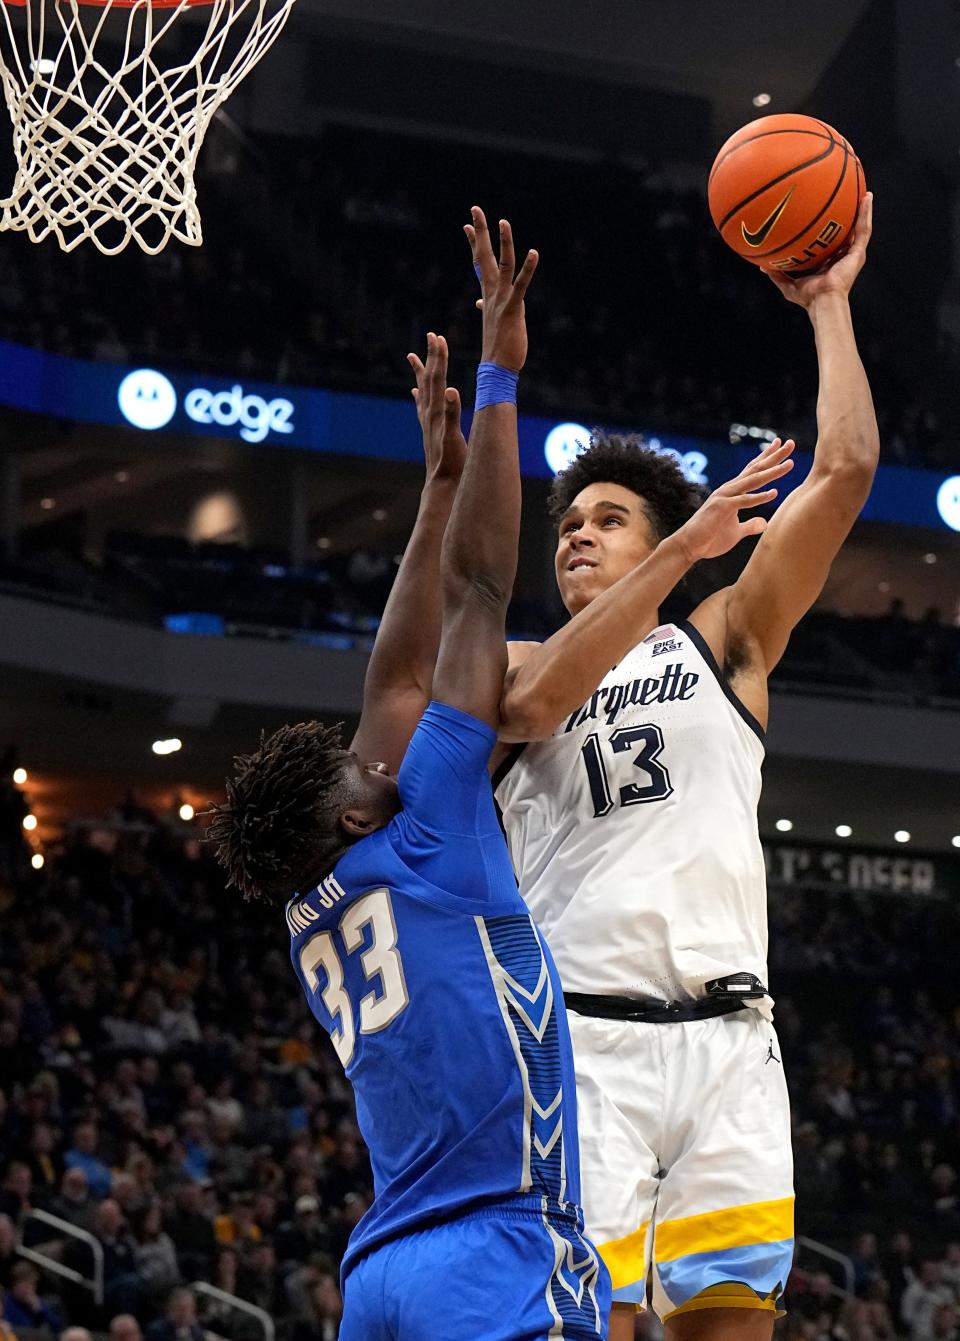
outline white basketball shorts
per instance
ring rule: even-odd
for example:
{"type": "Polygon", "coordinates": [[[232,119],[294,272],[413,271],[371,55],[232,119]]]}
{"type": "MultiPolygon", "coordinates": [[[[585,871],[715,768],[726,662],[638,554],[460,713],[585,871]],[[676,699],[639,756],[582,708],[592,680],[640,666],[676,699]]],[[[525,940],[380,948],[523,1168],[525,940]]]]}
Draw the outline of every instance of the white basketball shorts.
{"type": "Polygon", "coordinates": [[[644,1305],[651,1266],[653,1308],[662,1319],[681,1310],[714,1307],[760,1308],[776,1311],[790,1270],[793,1253],[793,1198],[789,1103],[780,1049],[773,1026],[754,1009],[694,1022],[662,1024],[611,1021],[567,1011],[575,1055],[585,1228],[611,1271],[614,1301],[644,1305]]]}

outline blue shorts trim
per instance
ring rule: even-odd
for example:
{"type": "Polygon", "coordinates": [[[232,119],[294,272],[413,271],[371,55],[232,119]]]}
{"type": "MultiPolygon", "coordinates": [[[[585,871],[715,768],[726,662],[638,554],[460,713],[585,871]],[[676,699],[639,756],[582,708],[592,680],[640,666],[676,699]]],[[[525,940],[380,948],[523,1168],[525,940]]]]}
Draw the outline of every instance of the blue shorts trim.
{"type": "Polygon", "coordinates": [[[660,1286],[675,1310],[707,1289],[721,1284],[736,1283],[745,1285],[762,1299],[778,1299],[782,1293],[792,1266],[794,1251],[793,1238],[776,1242],[757,1244],[689,1255],[654,1265],[660,1286]]]}
{"type": "Polygon", "coordinates": [[[624,1286],[612,1291],[612,1302],[621,1303],[629,1303],[642,1306],[646,1303],[647,1286],[646,1279],[624,1286]]]}

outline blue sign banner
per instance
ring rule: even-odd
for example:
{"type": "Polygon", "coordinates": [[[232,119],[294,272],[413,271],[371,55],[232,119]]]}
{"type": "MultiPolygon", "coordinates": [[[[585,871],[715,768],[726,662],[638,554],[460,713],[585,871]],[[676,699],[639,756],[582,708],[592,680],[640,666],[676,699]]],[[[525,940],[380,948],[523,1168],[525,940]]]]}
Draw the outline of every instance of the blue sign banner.
{"type": "MultiPolygon", "coordinates": [[[[87,423],[132,427],[146,434],[161,430],[322,452],[417,462],[421,459],[420,433],[410,401],[256,382],[245,379],[126,366],[68,358],[0,341],[0,405],[87,423]]],[[[863,518],[960,532],[960,476],[894,466],[881,466],[863,518]]],[[[713,488],[739,472],[764,442],[746,437],[738,442],[649,433],[639,424],[623,427],[623,431],[641,432],[652,447],[675,456],[689,479],[713,488]]],[[[521,468],[525,476],[549,478],[569,463],[589,437],[589,426],[529,415],[519,416],[521,468]]],[[[797,452],[795,470],[779,484],[781,498],[803,481],[811,465],[810,453],[797,452]]]]}

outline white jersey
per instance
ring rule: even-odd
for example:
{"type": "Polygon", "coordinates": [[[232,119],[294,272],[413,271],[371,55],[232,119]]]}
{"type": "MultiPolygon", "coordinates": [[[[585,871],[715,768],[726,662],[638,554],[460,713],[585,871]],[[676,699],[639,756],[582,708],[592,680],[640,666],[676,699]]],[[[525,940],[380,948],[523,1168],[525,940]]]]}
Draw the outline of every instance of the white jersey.
{"type": "Polygon", "coordinates": [[[521,892],[551,949],[566,991],[674,999],[700,995],[704,982],[738,972],[753,973],[766,984],[767,920],[765,870],[756,817],[764,753],[762,729],[729,688],[702,636],[689,624],[660,626],[641,642],[604,678],[594,695],[546,740],[517,747],[494,777],[495,790],[521,892]]]}

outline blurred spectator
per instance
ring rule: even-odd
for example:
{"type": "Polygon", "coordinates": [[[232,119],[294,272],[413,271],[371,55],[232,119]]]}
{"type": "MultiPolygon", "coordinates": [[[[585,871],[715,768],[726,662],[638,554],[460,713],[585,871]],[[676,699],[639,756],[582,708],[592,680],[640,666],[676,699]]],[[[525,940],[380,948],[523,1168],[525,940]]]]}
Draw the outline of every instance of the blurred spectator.
{"type": "Polygon", "coordinates": [[[119,1314],[112,1319],[109,1326],[109,1341],[143,1341],[142,1333],[136,1318],[129,1314],[119,1314]]]}
{"type": "Polygon", "coordinates": [[[31,1209],[32,1176],[29,1166],[22,1161],[14,1160],[9,1165],[0,1190],[0,1212],[9,1216],[15,1221],[19,1220],[20,1216],[31,1209]]]}
{"type": "Polygon", "coordinates": [[[235,1189],[247,1185],[251,1174],[252,1157],[249,1149],[236,1136],[237,1125],[227,1116],[214,1116],[210,1123],[208,1148],[210,1165],[222,1178],[224,1186],[235,1189]]]}
{"type": "Polygon", "coordinates": [[[214,1124],[214,1135],[218,1131],[232,1133],[241,1127],[244,1119],[244,1108],[233,1092],[234,1084],[232,1076],[224,1075],[219,1078],[213,1088],[213,1092],[207,1100],[207,1106],[214,1124]],[[223,1123],[223,1127],[217,1127],[216,1123],[223,1123]]]}
{"type": "Polygon", "coordinates": [[[934,1318],[942,1306],[953,1304],[953,1294],[949,1286],[943,1280],[939,1262],[925,1261],[921,1264],[918,1277],[909,1284],[904,1292],[901,1303],[901,1318],[908,1328],[911,1341],[928,1341],[933,1335],[934,1318]]]}
{"type": "Polygon", "coordinates": [[[82,1122],[74,1129],[72,1146],[66,1152],[64,1162],[67,1169],[79,1168],[84,1172],[92,1197],[101,1198],[109,1195],[111,1183],[111,1171],[97,1155],[98,1133],[96,1126],[91,1122],[82,1122]]]}
{"type": "Polygon", "coordinates": [[[213,1224],[203,1210],[203,1191],[197,1183],[185,1183],[177,1190],[177,1209],[165,1226],[176,1247],[181,1267],[188,1278],[206,1276],[212,1262],[216,1241],[213,1224]]]}
{"type": "Polygon", "coordinates": [[[245,1298],[274,1317],[281,1311],[283,1306],[277,1272],[277,1259],[273,1244],[267,1241],[263,1241],[253,1246],[248,1255],[248,1264],[242,1275],[242,1287],[241,1292],[245,1298]]]}
{"type": "Polygon", "coordinates": [[[232,1196],[230,1210],[226,1213],[217,1217],[215,1224],[216,1239],[218,1243],[243,1247],[261,1242],[262,1232],[254,1219],[253,1198],[248,1194],[242,1193],[232,1196]]]}
{"type": "Polygon", "coordinates": [[[61,1334],[60,1341],[93,1341],[91,1334],[85,1327],[67,1327],[61,1334]]]}
{"type": "Polygon", "coordinates": [[[330,1251],[330,1237],[328,1229],[320,1217],[318,1199],[311,1195],[304,1195],[296,1199],[294,1221],[281,1224],[277,1239],[277,1253],[281,1262],[298,1263],[306,1262],[314,1253],[330,1251]]]}
{"type": "Polygon", "coordinates": [[[50,1213],[73,1224],[81,1229],[88,1230],[92,1228],[96,1203],[90,1194],[86,1175],[81,1167],[67,1168],[61,1177],[59,1193],[50,1200],[48,1208],[50,1213]]]}
{"type": "MultiPolygon", "coordinates": [[[[239,1253],[232,1247],[221,1247],[216,1254],[212,1275],[212,1285],[229,1295],[242,1296],[239,1253]]],[[[238,1319],[237,1309],[216,1298],[203,1297],[201,1307],[201,1318],[203,1325],[218,1334],[229,1336],[238,1319]]]]}
{"type": "Polygon", "coordinates": [[[960,1315],[954,1303],[939,1305],[934,1313],[929,1335],[932,1341],[956,1341],[960,1334],[958,1327],[960,1320],[960,1315]]]}
{"type": "Polygon", "coordinates": [[[104,1303],[109,1315],[119,1312],[138,1312],[142,1285],[137,1269],[136,1250],[137,1246],[128,1228],[119,1204],[113,1198],[106,1198],[97,1206],[94,1216],[93,1232],[99,1241],[103,1252],[104,1290],[104,1303]]]}
{"type": "Polygon", "coordinates": [[[9,1290],[11,1284],[13,1268],[19,1259],[16,1250],[16,1234],[13,1222],[8,1215],[0,1213],[0,1291],[9,1290]]]}
{"type": "Polygon", "coordinates": [[[46,1205],[56,1195],[63,1172],[63,1161],[58,1150],[56,1132],[50,1124],[41,1122],[34,1126],[29,1139],[29,1148],[24,1161],[30,1169],[34,1194],[40,1204],[46,1205]]]}
{"type": "MultiPolygon", "coordinates": [[[[869,1232],[859,1235],[851,1253],[855,1275],[854,1280],[856,1292],[863,1295],[874,1282],[882,1278],[877,1238],[874,1233],[869,1232]]],[[[874,1180],[876,1175],[874,1162],[874,1180]]]]}
{"type": "Polygon", "coordinates": [[[244,1114],[244,1132],[246,1141],[252,1146],[269,1146],[275,1149],[282,1144],[286,1135],[286,1121],[283,1111],[276,1102],[270,1082],[264,1078],[259,1078],[254,1083],[244,1114]]]}
{"type": "Polygon", "coordinates": [[[205,1341],[208,1334],[197,1320],[195,1295],[189,1288],[178,1287],[171,1294],[168,1301],[165,1318],[155,1322],[148,1327],[146,1334],[146,1341],[205,1341]]]}
{"type": "Polygon", "coordinates": [[[947,1244],[944,1259],[941,1265],[941,1279],[953,1292],[955,1300],[960,1301],[960,1242],[952,1242],[947,1244]]]}
{"type": "Polygon", "coordinates": [[[2,1318],[15,1329],[28,1329],[56,1334],[62,1329],[62,1322],[56,1311],[41,1298],[38,1291],[40,1277],[35,1267],[30,1262],[22,1262],[14,1266],[11,1276],[11,1284],[4,1303],[2,1318]]]}
{"type": "Polygon", "coordinates": [[[134,1260],[137,1275],[148,1302],[167,1298],[173,1287],[180,1283],[181,1277],[174,1242],[163,1229],[160,1203],[156,1202],[140,1213],[135,1230],[134,1260]]]}
{"type": "Polygon", "coordinates": [[[339,1331],[339,1324],[343,1309],[341,1296],[336,1280],[332,1275],[327,1274],[320,1277],[311,1288],[309,1299],[309,1312],[298,1320],[293,1335],[293,1341],[336,1341],[339,1331]]]}
{"type": "Polygon", "coordinates": [[[791,1311],[809,1320],[830,1335],[840,1316],[844,1302],[843,1297],[836,1289],[830,1276],[825,1272],[814,1272],[804,1286],[791,1294],[791,1311]]]}

